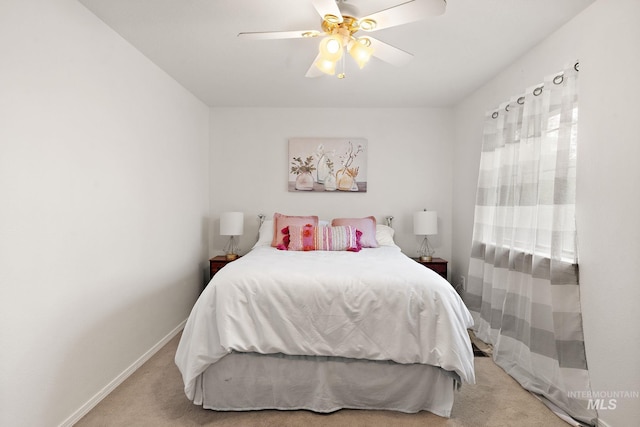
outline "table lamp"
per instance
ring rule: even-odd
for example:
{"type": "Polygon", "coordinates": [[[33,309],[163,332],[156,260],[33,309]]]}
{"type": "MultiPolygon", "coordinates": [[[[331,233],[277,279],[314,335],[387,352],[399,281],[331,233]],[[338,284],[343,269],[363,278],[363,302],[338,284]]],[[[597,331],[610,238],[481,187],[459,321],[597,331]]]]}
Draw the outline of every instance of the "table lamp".
{"type": "Polygon", "coordinates": [[[418,251],[420,261],[431,261],[434,250],[430,245],[428,239],[428,235],[437,235],[438,231],[437,222],[437,211],[428,211],[425,209],[422,211],[414,213],[414,234],[419,235],[424,235],[424,239],[418,251]]]}
{"type": "Polygon", "coordinates": [[[227,244],[225,248],[225,255],[227,260],[235,260],[238,256],[238,247],[234,236],[241,236],[243,233],[244,217],[243,212],[225,212],[220,215],[220,236],[230,236],[227,244]]]}

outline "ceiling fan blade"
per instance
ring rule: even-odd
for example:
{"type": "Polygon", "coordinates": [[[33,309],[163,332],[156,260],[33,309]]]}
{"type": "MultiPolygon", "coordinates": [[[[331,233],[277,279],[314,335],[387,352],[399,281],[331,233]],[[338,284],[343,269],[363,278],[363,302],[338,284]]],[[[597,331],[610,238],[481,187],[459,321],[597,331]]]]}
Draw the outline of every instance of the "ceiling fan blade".
{"type": "Polygon", "coordinates": [[[320,55],[319,53],[313,61],[310,67],[305,75],[305,77],[310,78],[315,78],[320,77],[324,75],[324,73],[317,68],[316,63],[321,57],[321,53],[320,55]]]}
{"type": "Polygon", "coordinates": [[[342,15],[338,7],[336,0],[311,0],[314,7],[323,19],[324,19],[326,15],[332,15],[338,18],[338,23],[343,21],[342,15]]]}
{"type": "Polygon", "coordinates": [[[263,32],[243,32],[238,34],[238,37],[253,40],[276,39],[306,38],[311,38],[320,36],[322,33],[316,30],[301,30],[299,31],[285,31],[263,32]]]}
{"type": "Polygon", "coordinates": [[[441,15],[445,12],[446,6],[446,0],[413,0],[378,12],[359,19],[360,23],[367,20],[375,21],[376,24],[374,28],[367,30],[366,27],[361,27],[362,30],[369,31],[375,31],[416,21],[421,20],[428,17],[441,15]]]}
{"type": "Polygon", "coordinates": [[[383,61],[396,66],[402,66],[409,62],[413,58],[412,54],[383,42],[377,39],[368,36],[364,36],[371,41],[370,47],[373,49],[373,55],[383,61]]]}

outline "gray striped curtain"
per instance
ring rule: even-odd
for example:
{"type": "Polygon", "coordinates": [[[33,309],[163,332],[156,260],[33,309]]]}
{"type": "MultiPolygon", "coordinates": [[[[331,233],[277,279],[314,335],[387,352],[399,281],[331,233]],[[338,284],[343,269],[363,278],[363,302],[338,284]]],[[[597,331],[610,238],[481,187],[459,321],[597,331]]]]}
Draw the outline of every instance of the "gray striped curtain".
{"type": "Polygon", "coordinates": [[[487,113],[483,139],[475,212],[472,249],[465,300],[475,320],[474,330],[478,338],[493,345],[493,357],[495,362],[527,389],[555,405],[575,419],[595,425],[597,415],[587,401],[577,399],[590,389],[584,345],[580,303],[575,220],[575,203],[578,101],[576,64],[500,106],[499,110],[487,113]]]}

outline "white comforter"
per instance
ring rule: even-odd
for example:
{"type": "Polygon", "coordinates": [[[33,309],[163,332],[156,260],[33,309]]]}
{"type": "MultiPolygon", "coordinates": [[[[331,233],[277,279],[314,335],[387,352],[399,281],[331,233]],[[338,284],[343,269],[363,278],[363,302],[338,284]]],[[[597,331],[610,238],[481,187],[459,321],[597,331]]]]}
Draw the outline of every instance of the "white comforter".
{"type": "Polygon", "coordinates": [[[269,247],[259,247],[219,271],[197,301],[186,324],[175,359],[183,377],[186,395],[193,400],[196,378],[208,367],[232,351],[300,355],[331,356],[435,365],[457,373],[463,382],[474,383],[473,355],[466,329],[472,326],[473,320],[465,305],[448,282],[437,274],[403,255],[397,247],[384,246],[378,248],[364,249],[358,253],[346,252],[300,252],[282,251],[269,247]]]}

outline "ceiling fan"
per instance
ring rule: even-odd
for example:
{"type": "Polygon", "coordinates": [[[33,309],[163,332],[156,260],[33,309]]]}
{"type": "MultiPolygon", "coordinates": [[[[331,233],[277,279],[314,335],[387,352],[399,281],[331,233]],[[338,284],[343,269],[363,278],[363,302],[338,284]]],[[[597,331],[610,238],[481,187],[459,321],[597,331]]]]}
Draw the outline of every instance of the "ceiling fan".
{"type": "Polygon", "coordinates": [[[278,31],[272,32],[242,32],[237,36],[246,39],[267,39],[312,38],[323,37],[319,45],[319,52],[306,74],[306,77],[318,77],[324,74],[335,75],[339,61],[343,69],[336,76],[344,79],[344,53],[348,52],[362,69],[372,56],[397,66],[405,65],[414,55],[367,35],[357,37],[353,35],[359,31],[372,32],[408,23],[443,14],[446,7],[446,0],[410,0],[406,2],[360,18],[355,17],[357,13],[347,0],[310,0],[321,17],[321,30],[278,31]]]}

